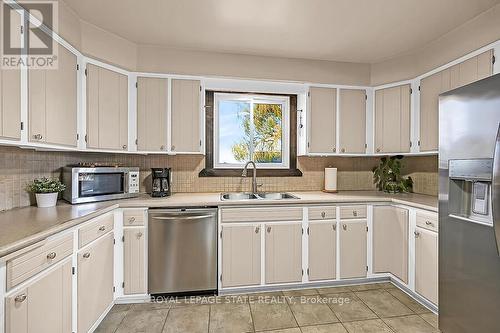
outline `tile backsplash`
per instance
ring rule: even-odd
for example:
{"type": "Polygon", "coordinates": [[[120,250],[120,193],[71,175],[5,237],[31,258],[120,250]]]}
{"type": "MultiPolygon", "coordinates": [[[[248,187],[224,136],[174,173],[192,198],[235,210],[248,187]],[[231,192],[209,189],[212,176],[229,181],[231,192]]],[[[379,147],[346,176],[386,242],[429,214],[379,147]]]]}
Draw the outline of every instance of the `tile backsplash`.
{"type": "MultiPolygon", "coordinates": [[[[246,178],[236,177],[198,177],[198,173],[204,168],[204,156],[198,155],[179,155],[175,156],[76,152],[44,152],[14,147],[0,147],[0,210],[4,210],[34,204],[33,199],[25,190],[26,184],[34,178],[45,176],[50,177],[56,177],[60,175],[60,167],[81,162],[97,162],[116,163],[127,166],[138,166],[141,171],[141,192],[148,192],[150,188],[150,168],[155,167],[171,167],[173,171],[172,188],[173,192],[216,192],[249,190],[251,186],[251,177],[246,178]]],[[[329,166],[338,167],[338,190],[375,190],[371,169],[379,163],[379,158],[375,157],[298,157],[298,167],[303,173],[303,177],[267,177],[258,179],[259,184],[263,182],[262,191],[306,191],[323,189],[324,181],[324,168],[329,166]]],[[[414,192],[423,194],[436,195],[438,190],[437,156],[419,156],[417,157],[406,157],[403,161],[403,174],[411,176],[414,181],[414,192]]]]}

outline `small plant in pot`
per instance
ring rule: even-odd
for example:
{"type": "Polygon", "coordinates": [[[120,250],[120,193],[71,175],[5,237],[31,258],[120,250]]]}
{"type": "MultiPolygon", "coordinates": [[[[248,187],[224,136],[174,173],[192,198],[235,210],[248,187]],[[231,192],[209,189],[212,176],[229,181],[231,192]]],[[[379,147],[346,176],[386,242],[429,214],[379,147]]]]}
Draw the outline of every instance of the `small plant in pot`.
{"type": "Polygon", "coordinates": [[[27,187],[27,191],[35,194],[37,206],[41,208],[50,207],[55,207],[59,193],[65,190],[66,186],[59,181],[59,179],[51,179],[44,177],[33,180],[27,187]]]}
{"type": "Polygon", "coordinates": [[[412,192],[413,188],[413,181],[411,177],[405,178],[401,176],[401,161],[404,157],[398,154],[397,156],[385,157],[381,158],[381,161],[379,165],[373,169],[373,178],[378,190],[390,193],[405,193],[412,192]]]}

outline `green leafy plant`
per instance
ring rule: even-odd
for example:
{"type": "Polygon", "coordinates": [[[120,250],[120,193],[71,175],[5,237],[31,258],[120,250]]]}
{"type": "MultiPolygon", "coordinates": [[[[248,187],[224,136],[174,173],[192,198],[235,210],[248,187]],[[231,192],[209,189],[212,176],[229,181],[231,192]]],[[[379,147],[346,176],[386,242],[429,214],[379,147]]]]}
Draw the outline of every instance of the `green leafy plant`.
{"type": "Polygon", "coordinates": [[[398,193],[403,192],[405,193],[412,192],[413,188],[413,181],[411,177],[405,178],[401,176],[401,169],[403,156],[397,155],[398,156],[385,157],[381,158],[381,161],[379,165],[373,169],[374,184],[376,184],[378,190],[390,193],[398,193]]]}
{"type": "Polygon", "coordinates": [[[27,191],[34,193],[57,193],[61,192],[65,190],[66,186],[59,181],[59,179],[51,179],[44,177],[33,180],[33,181],[27,185],[27,191]]]}

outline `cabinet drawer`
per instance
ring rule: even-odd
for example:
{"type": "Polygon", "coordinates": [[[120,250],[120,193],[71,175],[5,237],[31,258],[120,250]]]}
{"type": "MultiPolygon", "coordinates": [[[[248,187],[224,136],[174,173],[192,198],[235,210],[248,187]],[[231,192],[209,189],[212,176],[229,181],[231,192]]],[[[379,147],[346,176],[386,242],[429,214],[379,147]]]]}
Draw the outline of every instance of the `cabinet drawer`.
{"type": "Polygon", "coordinates": [[[111,214],[107,214],[97,218],[85,226],[79,229],[79,248],[80,248],[88,244],[94,240],[105,234],[113,229],[114,223],[114,215],[112,212],[111,214]]]}
{"type": "Polygon", "coordinates": [[[7,261],[6,265],[7,273],[7,288],[9,289],[17,285],[45,269],[62,260],[72,254],[73,250],[73,234],[68,234],[68,235],[55,239],[49,241],[45,244],[11,259],[7,261]]]}
{"type": "Polygon", "coordinates": [[[351,219],[366,218],[367,216],[367,210],[366,206],[362,205],[358,205],[356,206],[344,206],[340,207],[340,218],[343,219],[351,219]]]}
{"type": "Polygon", "coordinates": [[[336,217],[336,207],[334,206],[317,206],[313,207],[309,207],[308,210],[308,219],[311,220],[328,220],[335,219],[336,217]]]}
{"type": "Polygon", "coordinates": [[[140,226],[144,225],[144,210],[128,209],[123,211],[123,225],[126,226],[140,226]]]}
{"type": "Polygon", "coordinates": [[[416,225],[425,229],[431,230],[437,232],[438,230],[438,218],[437,214],[421,212],[417,212],[416,217],[416,225]]]}
{"type": "Polygon", "coordinates": [[[223,209],[221,213],[222,218],[222,222],[258,222],[281,221],[302,221],[302,208],[298,207],[264,207],[262,208],[233,208],[223,209]]]}

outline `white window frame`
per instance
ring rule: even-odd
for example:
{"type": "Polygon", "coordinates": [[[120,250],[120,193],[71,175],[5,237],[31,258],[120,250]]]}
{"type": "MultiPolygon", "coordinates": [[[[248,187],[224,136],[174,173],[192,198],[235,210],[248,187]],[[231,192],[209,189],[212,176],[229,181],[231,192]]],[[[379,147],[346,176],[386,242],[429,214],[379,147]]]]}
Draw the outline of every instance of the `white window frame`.
{"type": "Polygon", "coordinates": [[[257,169],[288,169],[290,166],[290,153],[289,149],[290,145],[290,97],[288,96],[267,95],[244,93],[214,93],[214,126],[213,130],[214,136],[213,140],[214,144],[213,148],[214,160],[214,169],[234,169],[243,168],[245,163],[219,163],[219,109],[218,111],[219,102],[224,100],[239,101],[244,101],[250,104],[251,113],[253,113],[253,107],[254,103],[258,103],[281,104],[282,110],[282,163],[256,163],[257,169]]]}

